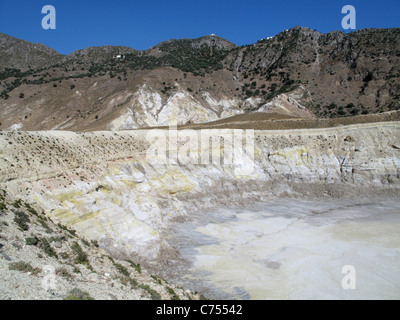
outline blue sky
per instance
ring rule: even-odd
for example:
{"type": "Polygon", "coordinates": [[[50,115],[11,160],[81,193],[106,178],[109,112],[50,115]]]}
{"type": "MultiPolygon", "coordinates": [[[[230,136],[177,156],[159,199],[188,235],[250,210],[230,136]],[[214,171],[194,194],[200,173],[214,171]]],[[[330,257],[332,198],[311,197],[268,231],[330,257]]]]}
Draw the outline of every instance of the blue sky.
{"type": "Polygon", "coordinates": [[[400,0],[273,0],[185,0],[157,0],[151,1],[145,0],[81,1],[73,0],[0,0],[0,32],[36,43],[40,42],[64,54],[91,46],[112,45],[124,45],[139,50],[144,50],[168,39],[194,38],[213,33],[238,45],[243,45],[253,43],[262,38],[275,35],[284,30],[297,25],[314,29],[324,33],[336,30],[342,30],[341,23],[343,16],[341,10],[344,5],[353,5],[357,11],[357,29],[400,27],[400,0]],[[53,5],[56,9],[56,30],[44,30],[40,24],[44,16],[41,12],[43,5],[53,5]]]}

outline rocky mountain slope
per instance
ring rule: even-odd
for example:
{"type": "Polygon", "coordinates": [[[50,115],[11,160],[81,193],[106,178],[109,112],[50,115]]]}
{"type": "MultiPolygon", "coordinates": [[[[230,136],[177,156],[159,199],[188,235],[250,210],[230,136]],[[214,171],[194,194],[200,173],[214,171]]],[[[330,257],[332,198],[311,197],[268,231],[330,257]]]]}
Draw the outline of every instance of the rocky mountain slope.
{"type": "Polygon", "coordinates": [[[24,40],[17,39],[11,36],[1,33],[0,34],[0,71],[3,71],[7,69],[20,69],[24,70],[29,69],[38,69],[50,66],[59,62],[64,57],[56,51],[40,43],[34,44],[24,40]]]}
{"type": "Polygon", "coordinates": [[[251,45],[239,47],[226,40],[213,35],[192,39],[169,40],[142,52],[130,48],[109,46],[79,50],[66,56],[60,55],[49,49],[1,34],[0,59],[0,129],[49,130],[54,129],[77,130],[115,130],[167,125],[176,121],[180,124],[209,122],[235,115],[256,112],[271,112],[306,118],[321,118],[340,117],[397,110],[400,93],[400,29],[366,29],[346,34],[342,32],[323,34],[308,28],[296,27],[251,45]]]}

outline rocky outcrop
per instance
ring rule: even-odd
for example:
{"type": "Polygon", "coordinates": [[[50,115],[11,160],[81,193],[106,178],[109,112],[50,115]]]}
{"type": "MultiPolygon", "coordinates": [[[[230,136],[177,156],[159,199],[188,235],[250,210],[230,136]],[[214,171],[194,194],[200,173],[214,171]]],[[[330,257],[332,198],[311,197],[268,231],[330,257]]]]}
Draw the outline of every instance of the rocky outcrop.
{"type": "Polygon", "coordinates": [[[150,300],[176,300],[199,299],[199,296],[149,273],[145,268],[131,260],[127,261],[114,258],[101,249],[96,241],[91,241],[79,235],[71,228],[59,223],[55,223],[39,209],[32,206],[0,189],[0,276],[1,280],[0,295],[0,300],[150,300]]]}
{"type": "Polygon", "coordinates": [[[257,112],[275,113],[301,118],[315,118],[315,115],[303,105],[312,101],[310,93],[302,87],[301,87],[290,93],[286,94],[281,94],[274,98],[269,102],[265,104],[258,108],[257,112]]]}
{"type": "MultiPolygon", "coordinates": [[[[216,112],[210,108],[203,106],[201,102],[197,100],[186,90],[178,90],[169,97],[167,101],[163,104],[163,99],[159,93],[147,85],[143,85],[133,94],[129,94],[123,99],[127,102],[124,105],[125,111],[121,116],[116,118],[108,125],[108,129],[115,131],[120,130],[133,129],[147,127],[168,126],[171,124],[184,125],[188,123],[202,123],[217,120],[218,116],[216,112]]],[[[114,102],[113,98],[110,103],[114,102]]]]}

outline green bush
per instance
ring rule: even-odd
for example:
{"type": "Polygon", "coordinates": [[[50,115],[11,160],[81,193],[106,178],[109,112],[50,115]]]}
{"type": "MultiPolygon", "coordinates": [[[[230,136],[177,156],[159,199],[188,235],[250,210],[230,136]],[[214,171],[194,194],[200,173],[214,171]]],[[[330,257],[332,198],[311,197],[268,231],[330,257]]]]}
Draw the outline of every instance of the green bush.
{"type": "Polygon", "coordinates": [[[129,271],[123,266],[121,264],[115,263],[114,264],[114,265],[121,274],[126,277],[129,277],[130,275],[129,271]]]}
{"type": "Polygon", "coordinates": [[[29,230],[29,226],[28,223],[30,223],[30,220],[28,215],[21,211],[15,211],[14,214],[14,221],[22,231],[26,231],[29,230]]]}
{"type": "Polygon", "coordinates": [[[161,299],[161,295],[155,290],[149,287],[148,285],[140,284],[139,287],[147,291],[150,295],[153,301],[154,300],[159,300],[161,299]]]}
{"type": "Polygon", "coordinates": [[[38,267],[34,268],[31,264],[23,262],[24,261],[20,261],[18,262],[13,262],[9,264],[9,270],[14,270],[27,273],[30,272],[35,275],[41,272],[41,271],[38,267]]]}
{"type": "Polygon", "coordinates": [[[22,204],[22,200],[20,198],[19,200],[15,200],[13,204],[12,205],[16,208],[21,208],[22,204]]]}
{"type": "Polygon", "coordinates": [[[168,293],[173,297],[170,299],[175,300],[180,300],[180,298],[179,297],[171,287],[167,287],[167,289],[168,293]]]}
{"type": "Polygon", "coordinates": [[[42,247],[46,254],[50,257],[58,258],[57,254],[51,246],[47,239],[43,238],[40,239],[40,240],[42,247]]]}
{"type": "Polygon", "coordinates": [[[246,90],[245,94],[247,98],[249,98],[253,96],[253,92],[250,90],[246,90]]]}
{"type": "Polygon", "coordinates": [[[62,267],[56,270],[56,274],[59,276],[63,277],[69,280],[72,279],[72,276],[66,268],[62,267]]]}
{"type": "Polygon", "coordinates": [[[334,103],[333,102],[329,105],[325,107],[329,109],[329,110],[336,109],[339,107],[334,103]]]}
{"type": "Polygon", "coordinates": [[[26,245],[36,246],[39,243],[39,239],[35,236],[31,237],[29,237],[25,239],[26,245]]]}
{"type": "Polygon", "coordinates": [[[77,288],[73,288],[64,299],[65,300],[95,300],[88,293],[77,288]]]}
{"type": "Polygon", "coordinates": [[[25,203],[25,208],[26,206],[27,211],[36,216],[39,217],[39,215],[36,210],[31,207],[30,206],[28,203],[25,203]]]}
{"type": "Polygon", "coordinates": [[[99,244],[97,240],[91,240],[91,242],[95,247],[99,247],[99,244]]]}
{"type": "Polygon", "coordinates": [[[64,259],[64,260],[69,259],[69,254],[65,252],[61,252],[60,255],[61,258],[64,259]]]}
{"type": "Polygon", "coordinates": [[[53,231],[46,223],[46,222],[41,219],[38,220],[38,221],[46,231],[48,233],[52,233],[53,231]]]}
{"type": "Polygon", "coordinates": [[[88,255],[86,254],[78,243],[79,242],[74,242],[71,248],[73,252],[76,256],[75,263],[82,264],[89,266],[90,266],[89,260],[88,259],[88,255]]]}
{"type": "Polygon", "coordinates": [[[132,268],[134,268],[136,271],[137,272],[140,274],[141,274],[141,268],[140,264],[136,264],[130,260],[127,260],[127,262],[129,262],[132,268]]]}

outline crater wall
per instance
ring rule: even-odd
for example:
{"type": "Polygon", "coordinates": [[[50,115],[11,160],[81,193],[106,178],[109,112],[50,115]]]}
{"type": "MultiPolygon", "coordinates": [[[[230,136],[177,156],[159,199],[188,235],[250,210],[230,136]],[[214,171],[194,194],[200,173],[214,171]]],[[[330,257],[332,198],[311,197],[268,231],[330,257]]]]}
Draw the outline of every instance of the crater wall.
{"type": "Polygon", "coordinates": [[[321,129],[274,131],[254,131],[254,155],[253,170],[251,174],[238,176],[233,165],[218,164],[152,165],[147,152],[151,142],[147,138],[150,130],[75,133],[58,131],[30,132],[16,131],[0,133],[0,187],[13,197],[20,198],[41,209],[55,222],[59,221],[70,226],[89,239],[97,240],[101,246],[116,256],[132,257],[150,266],[167,263],[176,253],[167,241],[172,224],[192,218],[195,214],[226,206],[246,206],[252,203],[276,197],[302,198],[307,197],[372,197],[383,195],[398,197],[400,184],[400,122],[387,122],[355,125],[321,129]]]}

